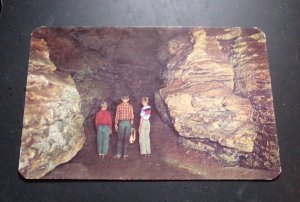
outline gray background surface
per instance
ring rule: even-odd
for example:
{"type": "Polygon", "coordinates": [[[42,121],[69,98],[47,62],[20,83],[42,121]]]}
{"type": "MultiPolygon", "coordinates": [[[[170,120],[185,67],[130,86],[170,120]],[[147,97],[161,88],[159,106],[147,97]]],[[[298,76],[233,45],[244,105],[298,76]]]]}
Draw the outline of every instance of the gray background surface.
{"type": "Polygon", "coordinates": [[[200,1],[192,0],[167,0],[155,1],[137,0],[133,1],[123,0],[91,0],[87,1],[79,0],[3,0],[3,13],[0,20],[0,134],[0,201],[81,201],[85,200],[94,201],[236,201],[300,201],[300,79],[300,1],[266,0],[205,0],[200,1]],[[173,26],[213,26],[222,27],[226,26],[259,27],[266,33],[273,92],[283,173],[277,180],[269,182],[261,181],[153,181],[149,182],[141,181],[125,182],[105,181],[27,181],[22,179],[17,171],[24,105],[24,97],[28,65],[29,44],[31,31],[41,25],[46,26],[173,26]]]}

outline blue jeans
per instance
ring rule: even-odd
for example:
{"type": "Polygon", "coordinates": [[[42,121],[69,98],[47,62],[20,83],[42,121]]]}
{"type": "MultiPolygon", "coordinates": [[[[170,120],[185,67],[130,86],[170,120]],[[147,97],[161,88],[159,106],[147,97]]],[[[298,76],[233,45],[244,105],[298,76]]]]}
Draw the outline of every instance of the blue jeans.
{"type": "Polygon", "coordinates": [[[109,141],[109,127],[106,125],[100,125],[98,126],[97,137],[97,144],[98,154],[106,154],[108,153],[109,141]]]}
{"type": "Polygon", "coordinates": [[[122,155],[122,151],[123,151],[123,155],[128,155],[129,138],[130,136],[131,128],[131,124],[129,120],[125,120],[123,121],[121,120],[118,127],[118,133],[117,144],[117,148],[116,155],[122,155]]]}

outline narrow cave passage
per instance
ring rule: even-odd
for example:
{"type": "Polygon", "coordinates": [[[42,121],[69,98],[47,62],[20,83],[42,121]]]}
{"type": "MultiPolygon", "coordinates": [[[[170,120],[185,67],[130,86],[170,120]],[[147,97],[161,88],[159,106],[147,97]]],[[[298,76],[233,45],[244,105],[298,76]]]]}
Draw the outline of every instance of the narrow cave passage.
{"type": "MultiPolygon", "coordinates": [[[[129,95],[130,99],[129,103],[133,106],[134,110],[134,121],[133,128],[138,129],[139,121],[140,116],[139,115],[141,107],[141,98],[144,96],[149,96],[150,104],[153,110],[152,111],[153,118],[160,122],[164,124],[161,120],[155,106],[154,95],[155,91],[159,90],[163,85],[160,79],[160,69],[164,67],[157,63],[159,66],[154,70],[137,69],[131,76],[130,80],[126,81],[122,80],[118,84],[118,79],[114,84],[110,84],[111,89],[107,92],[107,96],[103,96],[102,94],[96,95],[92,100],[91,110],[86,118],[84,122],[84,128],[86,139],[85,143],[82,149],[78,153],[71,161],[72,162],[87,164],[92,164],[98,161],[97,148],[96,134],[97,132],[94,124],[96,114],[99,109],[99,103],[103,100],[108,101],[108,109],[112,115],[113,119],[113,126],[114,124],[114,119],[117,105],[121,103],[120,97],[121,97],[123,93],[129,95]],[[136,82],[138,85],[134,86],[136,82]]],[[[116,147],[116,141],[117,133],[113,127],[113,134],[109,137],[111,137],[109,152],[111,157],[115,153],[116,147]]],[[[136,142],[130,146],[134,151],[136,155],[139,151],[138,136],[136,142]]],[[[115,77],[119,77],[123,78],[127,76],[123,74],[129,72],[126,68],[125,71],[122,71],[118,74],[112,75],[115,77]]],[[[77,85],[80,88],[82,84],[78,82],[77,85]]],[[[101,74],[97,74],[100,78],[104,75],[101,74]]],[[[99,87],[100,89],[102,85],[104,86],[106,84],[100,84],[99,87]]],[[[76,77],[74,79],[76,82],[76,77]]]]}
{"type": "Polygon", "coordinates": [[[46,178],[55,178],[61,175],[65,177],[67,172],[71,173],[79,178],[110,178],[107,173],[99,172],[99,170],[110,171],[114,168],[118,175],[112,175],[111,178],[156,178],[160,179],[165,178],[173,178],[181,173],[183,178],[195,178],[194,174],[188,173],[169,166],[161,159],[165,149],[167,149],[175,154],[177,152],[177,135],[161,119],[156,110],[154,99],[155,92],[163,87],[162,73],[165,67],[159,59],[159,48],[171,38],[181,33],[182,30],[171,33],[167,36],[155,29],[107,29],[81,30],[82,29],[57,30],[46,34],[46,39],[52,61],[58,67],[57,71],[61,71],[69,73],[75,82],[76,86],[81,98],[81,111],[85,119],[83,127],[84,129],[86,140],[83,147],[72,160],[58,167],[47,175],[46,178]],[[116,130],[110,137],[110,144],[108,156],[108,160],[104,163],[99,161],[97,153],[96,130],[94,124],[96,111],[98,111],[100,102],[104,100],[108,102],[108,108],[114,117],[117,105],[120,103],[120,98],[124,93],[130,95],[130,103],[134,108],[135,119],[133,128],[137,129],[139,122],[139,116],[141,105],[141,97],[148,96],[150,100],[150,104],[153,108],[153,114],[151,118],[151,139],[152,155],[151,159],[146,162],[141,159],[139,148],[138,135],[134,144],[130,145],[129,150],[129,154],[130,158],[129,162],[117,162],[112,159],[116,149],[116,130]],[[126,174],[122,175],[121,171],[130,166],[137,168],[130,170],[127,169],[126,174]],[[162,176],[156,174],[163,171],[162,176]]]}
{"type": "MultiPolygon", "coordinates": [[[[72,161],[76,162],[91,163],[97,161],[96,144],[96,131],[94,123],[96,113],[99,109],[99,103],[103,100],[108,101],[108,109],[115,118],[116,107],[120,102],[120,97],[124,94],[130,95],[130,103],[134,109],[135,120],[133,127],[137,130],[139,119],[139,114],[141,106],[141,98],[147,95],[150,99],[150,104],[155,111],[154,93],[162,87],[163,83],[161,79],[161,73],[164,67],[157,59],[157,52],[160,40],[154,31],[144,31],[140,33],[135,31],[121,30],[122,34],[118,37],[114,37],[115,44],[97,51],[92,51],[88,50],[89,55],[84,57],[91,60],[84,59],[85,64],[85,69],[73,72],[72,76],[75,82],[82,100],[82,111],[85,117],[84,128],[86,139],[85,145],[72,161]]],[[[110,145],[110,151],[115,151],[115,144],[113,138],[110,145]]],[[[113,30],[113,34],[117,35],[116,30],[113,30]]],[[[113,131],[114,136],[116,136],[116,131],[113,131]]]]}

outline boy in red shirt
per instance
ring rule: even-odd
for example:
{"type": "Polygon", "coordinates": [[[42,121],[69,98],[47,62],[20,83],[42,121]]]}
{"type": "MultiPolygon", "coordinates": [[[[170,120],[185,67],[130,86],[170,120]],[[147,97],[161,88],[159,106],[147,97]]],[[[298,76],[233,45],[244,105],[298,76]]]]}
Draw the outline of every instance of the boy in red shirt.
{"type": "Polygon", "coordinates": [[[112,119],[111,114],[107,109],[107,103],[104,101],[102,101],[100,107],[101,105],[101,109],[96,115],[95,124],[97,131],[97,146],[99,158],[105,159],[104,158],[106,154],[107,156],[109,145],[109,136],[112,132],[112,119]]]}

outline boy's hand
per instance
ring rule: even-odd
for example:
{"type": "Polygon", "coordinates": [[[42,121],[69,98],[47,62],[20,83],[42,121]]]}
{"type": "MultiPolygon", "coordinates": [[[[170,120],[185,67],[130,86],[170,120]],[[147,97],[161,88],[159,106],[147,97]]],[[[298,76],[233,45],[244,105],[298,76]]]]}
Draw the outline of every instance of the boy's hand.
{"type": "Polygon", "coordinates": [[[131,120],[131,125],[133,125],[133,120],[131,120]]]}
{"type": "Polygon", "coordinates": [[[113,134],[112,133],[112,130],[110,128],[109,130],[109,135],[113,134]]]}
{"type": "Polygon", "coordinates": [[[119,126],[115,125],[115,130],[118,131],[118,127],[119,126]]]}

